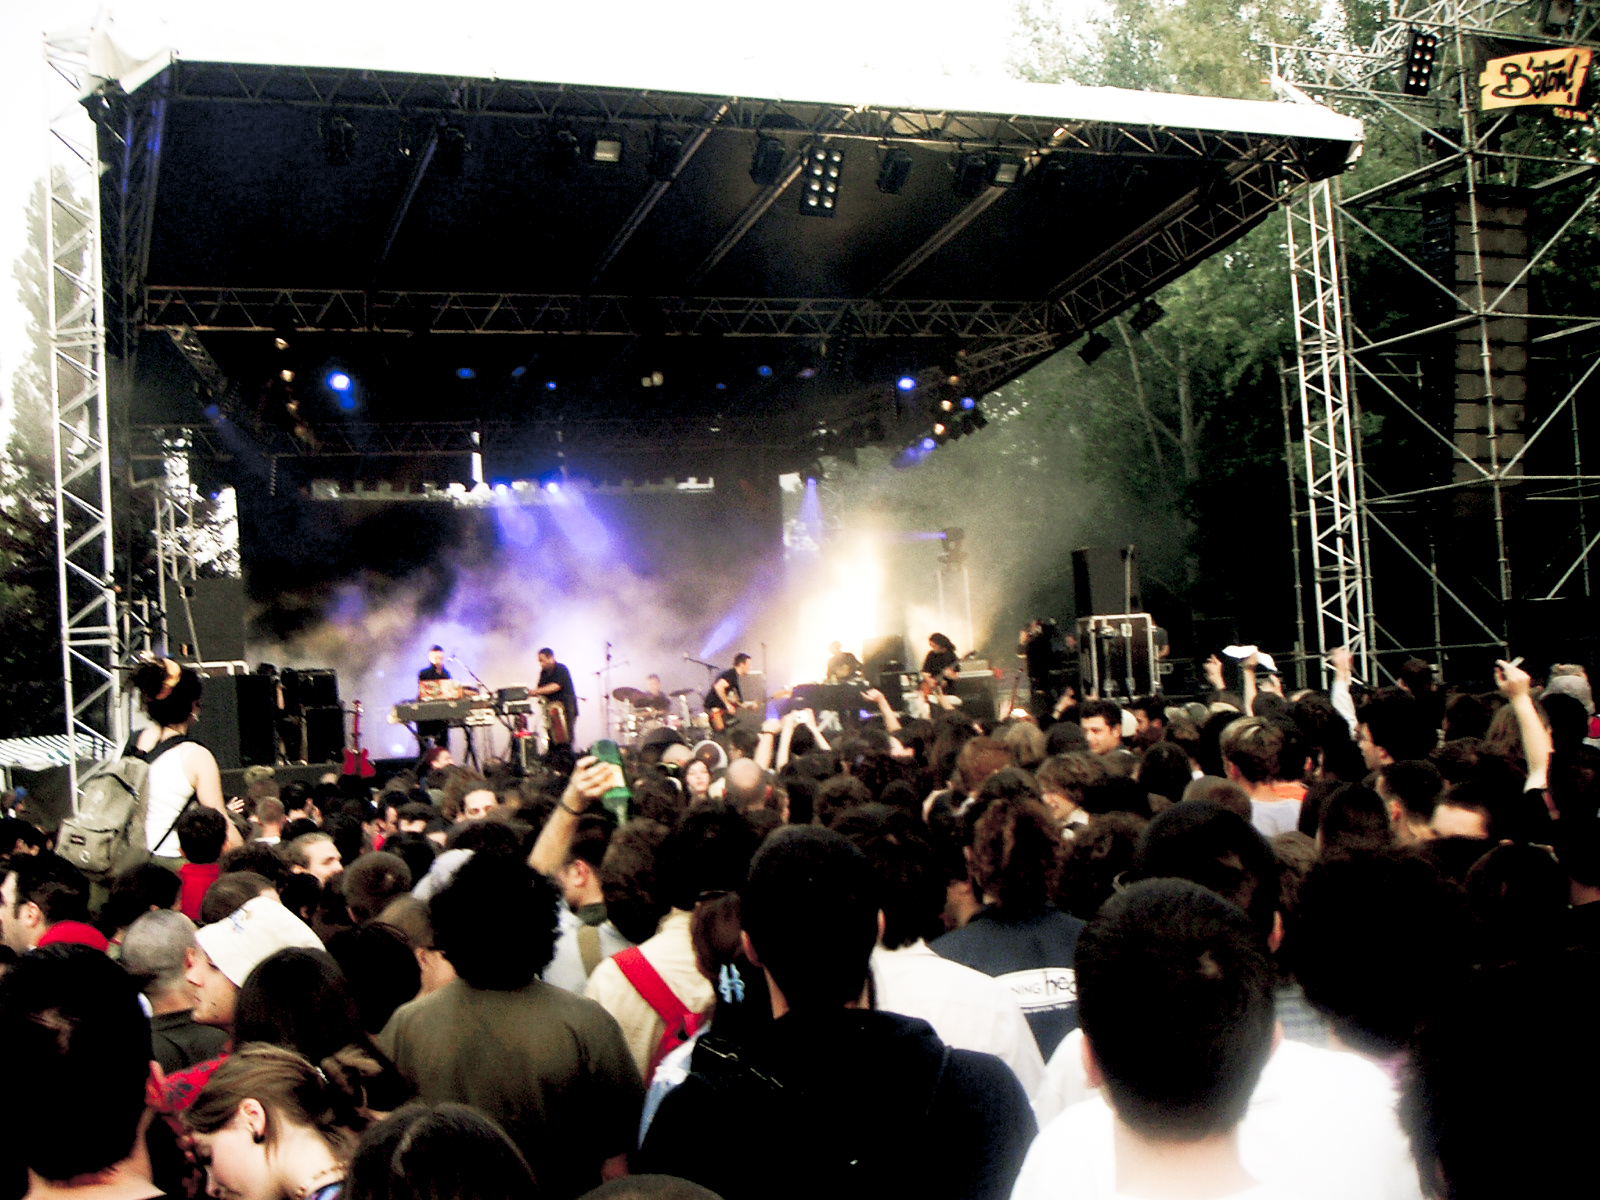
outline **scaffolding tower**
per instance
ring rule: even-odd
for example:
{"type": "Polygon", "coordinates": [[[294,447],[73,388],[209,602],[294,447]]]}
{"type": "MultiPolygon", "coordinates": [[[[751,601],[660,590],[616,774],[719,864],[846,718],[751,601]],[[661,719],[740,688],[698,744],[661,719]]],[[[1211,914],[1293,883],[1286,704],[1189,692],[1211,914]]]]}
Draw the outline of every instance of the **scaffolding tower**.
{"type": "Polygon", "coordinates": [[[1290,198],[1287,243],[1296,321],[1297,361],[1284,411],[1297,494],[1293,515],[1301,650],[1309,657],[1349,646],[1358,676],[1373,684],[1394,676],[1405,657],[1421,655],[1457,677],[1481,675],[1491,656],[1519,652],[1544,663],[1579,639],[1590,588],[1588,506],[1600,478],[1583,471],[1587,439],[1578,415],[1600,359],[1600,290],[1561,277],[1562,252],[1600,229],[1600,140],[1589,123],[1542,108],[1483,108],[1479,77],[1490,59],[1600,48],[1600,12],[1585,3],[1509,3],[1504,0],[1395,0],[1388,23],[1365,49],[1279,44],[1272,48],[1272,82],[1284,100],[1323,103],[1367,122],[1367,175],[1322,182],[1290,198]]]}

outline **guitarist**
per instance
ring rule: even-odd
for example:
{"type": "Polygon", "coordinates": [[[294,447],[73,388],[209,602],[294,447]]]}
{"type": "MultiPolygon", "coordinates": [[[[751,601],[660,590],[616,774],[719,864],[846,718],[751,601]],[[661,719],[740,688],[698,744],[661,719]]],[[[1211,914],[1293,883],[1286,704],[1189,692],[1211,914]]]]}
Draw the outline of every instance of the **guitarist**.
{"type": "Polygon", "coordinates": [[[921,666],[922,692],[925,697],[937,693],[948,693],[954,680],[959,677],[958,657],[953,642],[944,634],[935,631],[928,638],[929,651],[921,666]]]}
{"type": "Polygon", "coordinates": [[[712,721],[713,727],[719,732],[726,729],[743,702],[739,680],[751,670],[751,655],[741,652],[735,656],[732,667],[719,675],[714,681],[711,689],[704,698],[704,706],[712,721]]]}
{"type": "Polygon", "coordinates": [[[552,724],[551,742],[572,745],[575,720],[578,713],[577,700],[570,671],[565,665],[557,662],[550,647],[538,649],[537,656],[541,670],[534,692],[562,706],[564,721],[564,730],[552,724]],[[556,737],[557,733],[564,733],[565,737],[556,737]]]}

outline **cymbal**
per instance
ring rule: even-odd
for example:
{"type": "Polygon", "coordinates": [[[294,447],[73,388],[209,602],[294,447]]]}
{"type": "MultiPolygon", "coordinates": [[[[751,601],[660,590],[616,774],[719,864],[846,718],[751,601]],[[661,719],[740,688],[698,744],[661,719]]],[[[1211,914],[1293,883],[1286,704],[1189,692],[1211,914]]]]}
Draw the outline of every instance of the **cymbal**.
{"type": "Polygon", "coordinates": [[[614,688],[612,698],[626,703],[635,704],[648,700],[648,693],[636,688],[625,686],[614,688]]]}
{"type": "Polygon", "coordinates": [[[673,691],[669,694],[674,698],[693,695],[697,694],[697,689],[685,687],[673,691]]]}

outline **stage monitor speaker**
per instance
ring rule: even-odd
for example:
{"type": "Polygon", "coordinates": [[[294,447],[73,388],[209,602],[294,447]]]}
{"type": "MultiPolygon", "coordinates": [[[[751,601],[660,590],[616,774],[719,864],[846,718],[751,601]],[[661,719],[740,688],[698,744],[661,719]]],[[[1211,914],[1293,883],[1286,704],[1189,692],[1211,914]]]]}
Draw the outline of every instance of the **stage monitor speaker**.
{"type": "Polygon", "coordinates": [[[906,651],[904,636],[896,634],[869,639],[863,647],[863,673],[871,679],[888,671],[897,671],[903,669],[906,651]]]}
{"type": "Polygon", "coordinates": [[[308,707],[305,712],[307,747],[307,761],[311,763],[328,763],[340,760],[346,747],[344,710],[338,706],[308,707]]]}
{"type": "Polygon", "coordinates": [[[184,585],[184,595],[174,598],[169,616],[169,639],[179,658],[189,661],[220,662],[244,661],[245,655],[245,596],[243,579],[234,578],[202,579],[193,580],[184,585]]]}
{"type": "Polygon", "coordinates": [[[268,676],[246,675],[222,675],[205,678],[202,698],[201,719],[194,728],[197,739],[211,750],[221,770],[234,770],[253,765],[273,766],[277,760],[275,679],[268,676]]]}
{"type": "Polygon", "coordinates": [[[998,708],[997,682],[993,674],[965,677],[955,680],[951,686],[952,694],[962,700],[962,715],[973,720],[992,721],[997,720],[998,708]]]}
{"type": "Polygon", "coordinates": [[[1136,545],[1120,547],[1090,547],[1073,551],[1073,570],[1076,616],[1080,618],[1097,615],[1141,612],[1142,607],[1136,545]]]}

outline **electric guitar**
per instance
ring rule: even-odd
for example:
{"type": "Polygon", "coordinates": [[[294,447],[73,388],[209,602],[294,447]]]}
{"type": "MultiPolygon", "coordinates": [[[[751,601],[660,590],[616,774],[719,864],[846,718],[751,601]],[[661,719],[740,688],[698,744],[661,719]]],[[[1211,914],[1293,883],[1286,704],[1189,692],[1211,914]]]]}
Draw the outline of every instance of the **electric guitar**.
{"type": "Polygon", "coordinates": [[[355,700],[353,710],[353,735],[354,749],[347,747],[343,754],[343,774],[369,778],[376,775],[376,770],[369,760],[369,752],[361,747],[361,719],[363,710],[361,700],[355,700]]]}

